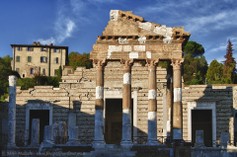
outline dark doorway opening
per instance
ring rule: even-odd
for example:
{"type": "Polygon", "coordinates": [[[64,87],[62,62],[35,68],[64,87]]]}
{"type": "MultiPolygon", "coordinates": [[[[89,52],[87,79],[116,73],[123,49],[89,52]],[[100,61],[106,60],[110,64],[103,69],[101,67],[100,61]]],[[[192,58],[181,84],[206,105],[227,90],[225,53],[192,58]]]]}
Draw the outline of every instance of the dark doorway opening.
{"type": "Polygon", "coordinates": [[[205,146],[210,147],[212,147],[213,140],[212,137],[212,110],[192,110],[192,139],[193,145],[195,142],[195,134],[196,130],[203,130],[204,134],[204,142],[205,146]]]}
{"type": "Polygon", "coordinates": [[[107,144],[119,144],[121,140],[122,136],[122,99],[106,99],[105,122],[105,140],[107,144]]]}
{"type": "Polygon", "coordinates": [[[39,119],[40,121],[40,144],[43,140],[44,134],[44,127],[47,125],[49,125],[49,110],[30,110],[29,128],[29,142],[28,140],[29,144],[31,140],[31,131],[32,123],[32,119],[39,119]]]}

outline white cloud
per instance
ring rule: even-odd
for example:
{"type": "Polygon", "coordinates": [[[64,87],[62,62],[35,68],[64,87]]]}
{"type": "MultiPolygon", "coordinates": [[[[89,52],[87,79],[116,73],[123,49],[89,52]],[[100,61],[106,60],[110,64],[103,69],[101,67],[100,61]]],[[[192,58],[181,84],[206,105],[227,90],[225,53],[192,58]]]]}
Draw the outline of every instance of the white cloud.
{"type": "Polygon", "coordinates": [[[56,38],[55,36],[56,42],[57,43],[61,43],[66,39],[72,36],[72,34],[76,26],[74,21],[72,19],[66,18],[66,19],[62,17],[56,22],[55,26],[56,38]]]}
{"type": "Polygon", "coordinates": [[[75,20],[72,15],[71,17],[70,9],[73,9],[68,7],[69,6],[68,3],[64,3],[63,1],[58,1],[58,5],[57,16],[54,24],[53,31],[54,31],[53,33],[54,35],[48,38],[44,39],[41,39],[36,40],[40,42],[43,44],[49,44],[51,43],[56,44],[60,44],[66,40],[67,39],[71,37],[76,28],[76,24],[75,20]]]}
{"type": "Polygon", "coordinates": [[[207,32],[213,29],[226,29],[230,26],[232,27],[237,25],[237,21],[233,21],[233,16],[236,15],[236,11],[235,11],[229,10],[231,11],[225,11],[217,13],[218,14],[214,13],[213,14],[206,16],[201,16],[192,18],[187,20],[186,23],[186,29],[192,32],[197,32],[195,31],[202,32],[207,32]]]}
{"type": "Polygon", "coordinates": [[[75,32],[80,31],[80,27],[93,22],[95,22],[95,20],[99,20],[98,15],[94,13],[96,8],[97,10],[100,6],[105,3],[117,3],[117,1],[115,0],[85,0],[87,1],[81,0],[73,0],[67,1],[61,0],[57,0],[57,17],[56,17],[53,29],[53,35],[48,38],[43,39],[41,38],[36,41],[46,44],[52,43],[56,44],[60,44],[64,42],[67,39],[73,36],[75,32]],[[93,5],[94,10],[90,10],[93,5]],[[101,5],[96,5],[100,3],[101,5]]]}

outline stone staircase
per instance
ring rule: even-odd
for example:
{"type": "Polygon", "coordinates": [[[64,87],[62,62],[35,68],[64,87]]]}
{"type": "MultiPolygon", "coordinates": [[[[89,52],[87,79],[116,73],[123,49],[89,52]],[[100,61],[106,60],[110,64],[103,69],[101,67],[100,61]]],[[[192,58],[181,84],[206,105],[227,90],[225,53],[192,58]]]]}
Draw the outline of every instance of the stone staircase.
{"type": "Polygon", "coordinates": [[[99,148],[95,148],[95,150],[89,153],[84,155],[84,157],[134,157],[136,153],[136,152],[130,150],[130,147],[123,147],[119,145],[113,145],[108,144],[104,146],[99,148]]]}

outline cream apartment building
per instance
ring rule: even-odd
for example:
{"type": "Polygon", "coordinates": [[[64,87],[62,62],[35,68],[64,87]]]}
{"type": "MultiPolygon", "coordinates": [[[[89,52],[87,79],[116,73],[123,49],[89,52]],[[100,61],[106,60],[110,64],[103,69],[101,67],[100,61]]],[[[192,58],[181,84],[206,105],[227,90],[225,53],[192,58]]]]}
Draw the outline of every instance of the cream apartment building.
{"type": "Polygon", "coordinates": [[[11,44],[11,45],[13,52],[12,69],[18,72],[22,78],[28,77],[32,77],[36,75],[50,76],[54,76],[56,75],[56,71],[60,66],[62,67],[68,64],[68,47],[66,46],[57,46],[52,44],[48,45],[43,45],[38,42],[34,42],[32,45],[22,44],[11,44]]]}

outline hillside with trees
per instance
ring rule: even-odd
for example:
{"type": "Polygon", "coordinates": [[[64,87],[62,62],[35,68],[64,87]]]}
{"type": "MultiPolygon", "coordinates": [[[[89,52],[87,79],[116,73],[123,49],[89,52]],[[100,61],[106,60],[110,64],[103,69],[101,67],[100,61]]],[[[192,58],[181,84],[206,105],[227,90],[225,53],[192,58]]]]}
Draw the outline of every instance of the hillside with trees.
{"type": "Polygon", "coordinates": [[[91,55],[88,53],[83,53],[81,54],[77,52],[71,52],[68,57],[69,59],[69,66],[72,66],[75,70],[77,66],[78,67],[86,67],[88,70],[88,68],[92,68],[93,65],[92,62],[89,57],[91,55]]]}
{"type": "Polygon", "coordinates": [[[229,39],[227,43],[226,53],[224,57],[226,59],[222,62],[224,63],[220,63],[216,60],[213,60],[210,64],[209,68],[208,69],[206,79],[208,84],[233,84],[237,83],[236,64],[235,58],[233,56],[233,45],[231,41],[229,39]]]}
{"type": "Polygon", "coordinates": [[[19,74],[16,72],[11,70],[11,57],[9,56],[5,56],[1,58],[0,59],[0,74],[1,72],[0,79],[0,102],[4,101],[7,98],[8,94],[7,95],[8,91],[8,85],[9,87],[8,80],[8,76],[11,75],[15,75],[19,77],[19,74]]]}

